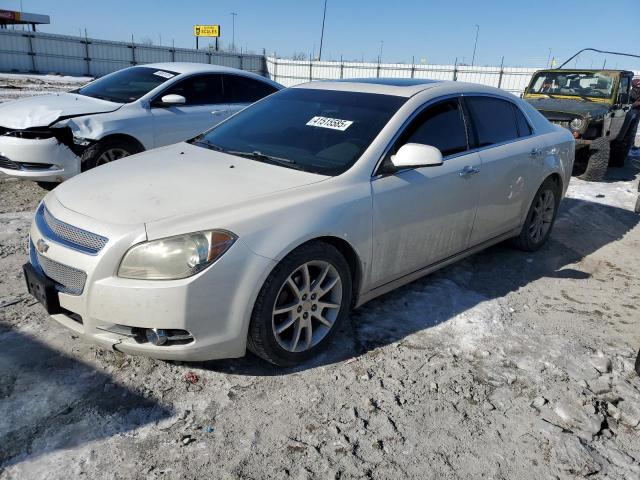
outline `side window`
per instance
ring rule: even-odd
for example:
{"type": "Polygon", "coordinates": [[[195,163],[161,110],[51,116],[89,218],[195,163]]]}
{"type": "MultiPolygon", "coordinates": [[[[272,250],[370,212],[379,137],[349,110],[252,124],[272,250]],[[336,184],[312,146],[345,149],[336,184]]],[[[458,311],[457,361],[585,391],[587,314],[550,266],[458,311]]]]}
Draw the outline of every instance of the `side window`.
{"type": "Polygon", "coordinates": [[[276,91],[276,88],[266,83],[246,77],[238,75],[223,75],[225,103],[252,103],[276,91]]]}
{"type": "Polygon", "coordinates": [[[533,132],[531,126],[522,112],[518,107],[512,104],[512,107],[516,118],[516,122],[518,131],[520,137],[525,137],[531,135],[533,132]]]}
{"type": "Polygon", "coordinates": [[[416,117],[403,133],[395,146],[394,151],[398,150],[401,146],[407,143],[415,143],[434,146],[440,150],[444,156],[455,154],[467,150],[467,141],[465,127],[462,112],[458,100],[453,99],[441,102],[427,109],[416,117]]]}
{"type": "Polygon", "coordinates": [[[622,105],[629,103],[629,93],[630,77],[622,77],[620,81],[619,94],[619,103],[624,104],[622,105]]]}
{"type": "Polygon", "coordinates": [[[472,129],[476,147],[483,147],[519,138],[518,137],[518,131],[514,114],[511,102],[504,100],[491,97],[466,97],[465,102],[472,120],[472,129]]]}
{"type": "Polygon", "coordinates": [[[172,94],[180,95],[185,97],[186,101],[185,105],[201,105],[223,103],[222,86],[222,82],[221,75],[215,74],[211,75],[196,75],[181,81],[167,89],[161,96],[172,94]]]}

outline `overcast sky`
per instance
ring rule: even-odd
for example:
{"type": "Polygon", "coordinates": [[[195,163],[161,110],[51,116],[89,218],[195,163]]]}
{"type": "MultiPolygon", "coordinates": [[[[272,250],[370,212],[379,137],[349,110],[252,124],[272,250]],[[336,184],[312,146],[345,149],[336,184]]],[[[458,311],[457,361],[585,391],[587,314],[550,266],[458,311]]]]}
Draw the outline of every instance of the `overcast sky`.
{"type": "MultiPolygon", "coordinates": [[[[545,66],[551,49],[551,55],[562,61],[581,48],[588,47],[640,54],[640,5],[632,0],[497,1],[363,0],[328,0],[323,51],[323,59],[376,59],[382,49],[382,62],[408,62],[450,64],[458,57],[458,62],[471,63],[477,24],[479,32],[475,64],[498,65],[503,55],[507,66],[545,66]]],[[[107,0],[22,0],[24,11],[51,15],[51,25],[41,27],[41,31],[75,35],[86,28],[90,37],[130,41],[132,33],[136,40],[149,39],[158,44],[195,47],[192,24],[220,24],[223,45],[232,42],[232,12],[236,12],[235,39],[237,47],[259,52],[263,49],[287,57],[297,52],[318,55],[324,0],[107,0]]],[[[609,56],[606,67],[640,69],[640,60],[609,56]]],[[[604,59],[601,55],[584,55],[577,66],[600,68],[604,59]]],[[[2,0],[0,8],[20,9],[20,0],[2,0]]]]}

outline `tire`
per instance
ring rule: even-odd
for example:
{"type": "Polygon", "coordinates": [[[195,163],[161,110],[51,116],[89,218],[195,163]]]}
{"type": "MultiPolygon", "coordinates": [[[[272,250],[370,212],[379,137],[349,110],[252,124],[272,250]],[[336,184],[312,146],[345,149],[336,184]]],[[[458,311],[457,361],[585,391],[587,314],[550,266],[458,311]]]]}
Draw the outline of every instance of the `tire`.
{"type": "Polygon", "coordinates": [[[59,185],[59,183],[55,182],[50,182],[38,181],[37,184],[43,189],[49,191],[53,190],[55,187],[59,185]]]}
{"type": "Polygon", "coordinates": [[[543,183],[535,194],[520,234],[514,238],[514,243],[516,247],[524,251],[531,252],[535,251],[542,247],[546,242],[553,228],[557,214],[560,201],[561,190],[557,183],[552,179],[548,177],[543,183]],[[540,235],[533,235],[534,231],[540,233],[540,235]],[[543,230],[538,232],[538,227],[543,230]],[[551,212],[547,209],[552,207],[551,212]]]}
{"type": "Polygon", "coordinates": [[[624,138],[611,144],[611,148],[609,165],[613,167],[623,167],[628,156],[630,149],[634,145],[635,136],[638,120],[635,120],[633,124],[631,124],[624,138]]]}
{"type": "Polygon", "coordinates": [[[139,152],[143,150],[135,141],[131,140],[114,138],[102,140],[87,148],[83,153],[81,157],[81,171],[83,172],[109,162],[114,161],[139,152]]]}
{"type": "Polygon", "coordinates": [[[297,365],[316,355],[326,347],[346,317],[351,306],[352,294],[352,280],[348,262],[334,246],[318,241],[306,244],[293,251],[278,264],[267,278],[255,302],[249,327],[247,347],[254,353],[270,363],[284,367],[289,367],[297,365]],[[317,312],[330,325],[323,324],[317,316],[317,312]],[[300,294],[296,295],[290,281],[294,284],[300,294]],[[305,279],[305,265],[309,275],[305,279]],[[328,290],[322,293],[323,288],[328,290]]]}
{"type": "Polygon", "coordinates": [[[601,137],[596,139],[591,143],[589,151],[589,157],[586,169],[583,174],[578,177],[583,180],[590,181],[601,181],[605,176],[609,162],[610,152],[610,142],[605,138],[601,137]]]}

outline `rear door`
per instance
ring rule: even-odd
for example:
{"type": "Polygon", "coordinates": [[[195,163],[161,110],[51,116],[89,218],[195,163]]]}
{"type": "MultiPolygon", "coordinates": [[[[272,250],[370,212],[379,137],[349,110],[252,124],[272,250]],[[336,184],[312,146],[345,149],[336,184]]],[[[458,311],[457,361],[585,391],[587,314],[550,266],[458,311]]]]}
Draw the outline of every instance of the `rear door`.
{"type": "Polygon", "coordinates": [[[223,74],[224,100],[231,115],[232,114],[278,90],[268,83],[241,75],[229,74],[223,74]]]}
{"type": "Polygon", "coordinates": [[[193,137],[220,122],[230,114],[228,106],[224,102],[222,80],[221,74],[199,74],[187,78],[169,87],[155,98],[151,103],[151,108],[154,124],[154,138],[156,147],[186,140],[193,137]],[[161,96],[175,94],[185,97],[186,103],[182,105],[164,106],[160,103],[161,96]]]}
{"type": "Polygon", "coordinates": [[[489,96],[464,96],[464,104],[470,119],[470,128],[473,145],[477,148],[482,164],[481,173],[478,177],[480,194],[475,224],[471,235],[470,246],[476,245],[505,233],[519,226],[540,181],[540,174],[545,153],[524,114],[515,104],[505,99],[489,96]]]}
{"type": "Polygon", "coordinates": [[[447,257],[466,249],[473,223],[478,200],[478,182],[480,162],[478,154],[469,150],[463,112],[458,98],[450,98],[429,106],[412,121],[401,134],[388,153],[386,161],[405,143],[416,143],[434,146],[440,149],[444,158],[443,165],[404,170],[391,174],[375,176],[372,182],[373,210],[373,247],[372,280],[378,286],[432,264],[447,257]]]}

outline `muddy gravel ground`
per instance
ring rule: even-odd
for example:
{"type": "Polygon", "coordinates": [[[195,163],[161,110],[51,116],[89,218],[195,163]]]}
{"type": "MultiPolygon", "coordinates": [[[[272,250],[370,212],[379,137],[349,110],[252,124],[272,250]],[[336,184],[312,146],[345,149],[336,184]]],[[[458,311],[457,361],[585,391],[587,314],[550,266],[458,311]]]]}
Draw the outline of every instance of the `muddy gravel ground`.
{"type": "Polygon", "coordinates": [[[548,245],[530,255],[501,244],[373,301],[354,311],[330,349],[317,360],[296,369],[277,369],[250,355],[242,359],[188,364],[128,356],[91,346],[49,318],[41,306],[25,293],[20,266],[27,261],[26,245],[30,218],[45,192],[35,185],[0,176],[0,466],[0,478],[111,478],[376,479],[421,478],[553,479],[557,478],[640,479],[640,379],[633,370],[640,343],[640,215],[633,213],[638,187],[638,169],[632,165],[611,172],[606,182],[592,184],[573,179],[548,245]]]}

